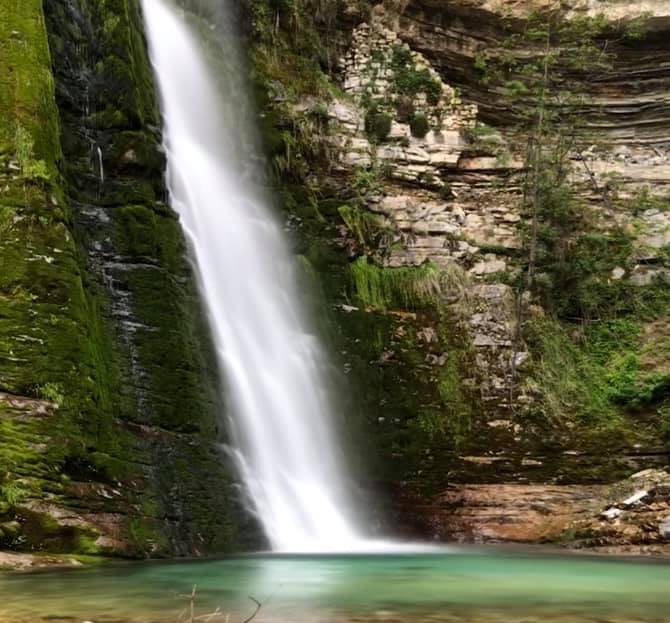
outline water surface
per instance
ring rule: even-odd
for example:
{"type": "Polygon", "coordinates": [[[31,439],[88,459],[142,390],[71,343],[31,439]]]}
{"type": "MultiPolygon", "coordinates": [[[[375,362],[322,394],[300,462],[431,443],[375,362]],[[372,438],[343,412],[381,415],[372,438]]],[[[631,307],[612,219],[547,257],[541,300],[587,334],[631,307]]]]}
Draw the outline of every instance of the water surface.
{"type": "Polygon", "coordinates": [[[189,595],[195,585],[194,615],[202,620],[219,609],[222,615],[210,619],[212,623],[228,619],[230,623],[242,622],[257,608],[250,596],[263,604],[254,621],[311,622],[377,621],[522,622],[670,622],[670,564],[648,560],[624,560],[488,550],[459,550],[439,554],[299,556],[250,556],[195,562],[129,563],[91,569],[0,575],[0,622],[47,620],[145,623],[190,620],[189,595]]]}

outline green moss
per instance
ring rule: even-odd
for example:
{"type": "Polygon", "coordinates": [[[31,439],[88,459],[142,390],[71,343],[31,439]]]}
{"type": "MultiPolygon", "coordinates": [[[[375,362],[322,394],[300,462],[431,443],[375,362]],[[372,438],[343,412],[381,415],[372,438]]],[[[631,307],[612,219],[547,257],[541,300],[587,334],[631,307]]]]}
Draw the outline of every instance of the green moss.
{"type": "MultiPolygon", "coordinates": [[[[4,189],[0,196],[3,242],[0,246],[0,318],[0,388],[18,395],[43,397],[60,402],[61,408],[42,437],[50,440],[45,455],[57,463],[66,452],[65,445],[77,442],[77,431],[89,424],[85,414],[104,408],[102,397],[107,388],[105,373],[98,365],[96,335],[96,312],[85,291],[78,253],[70,226],[70,215],[57,171],[61,151],[58,139],[58,120],[42,6],[39,2],[21,2],[2,7],[0,21],[2,36],[0,73],[5,87],[0,105],[3,109],[2,132],[14,139],[13,155],[17,160],[23,176],[1,180],[4,189]],[[18,83],[7,85],[7,76],[18,83]]],[[[10,441],[5,437],[3,441],[3,468],[7,471],[20,471],[12,455],[23,450],[16,437],[10,441]]],[[[3,426],[38,439],[44,425],[37,420],[30,431],[13,422],[4,422],[3,426]]]]}
{"type": "Polygon", "coordinates": [[[234,491],[221,491],[229,476],[216,447],[221,437],[216,420],[221,409],[216,365],[208,349],[208,329],[197,298],[193,277],[184,255],[184,240],[176,217],[156,197],[162,195],[163,156],[159,153],[158,114],[136,0],[79,0],[73,3],[44,3],[59,89],[65,162],[60,159],[59,124],[41,2],[0,2],[0,228],[0,391],[41,400],[44,413],[0,401],[0,513],[15,517],[23,528],[11,546],[19,549],[98,553],[94,531],[70,529],[44,514],[27,512],[24,503],[38,499],[69,509],[132,514],[141,500],[150,519],[137,529],[137,551],[154,551],[143,544],[155,542],[159,553],[231,548],[241,542],[233,515],[240,510],[234,491]],[[111,483],[120,491],[119,498],[81,497],[73,483],[111,483]],[[112,289],[126,297],[137,325],[130,334],[121,332],[112,289]],[[104,185],[89,168],[91,137],[104,148],[106,179],[104,185]],[[168,465],[180,456],[180,470],[154,476],[155,465],[168,465]],[[82,89],[82,77],[91,79],[96,88],[82,89]],[[150,434],[136,422],[156,425],[150,434]],[[175,518],[169,530],[164,517],[175,518]]]}
{"type": "Polygon", "coordinates": [[[393,227],[385,222],[381,216],[372,213],[365,209],[350,205],[343,205],[338,208],[338,212],[356,246],[369,254],[382,254],[392,245],[397,233],[393,227]]]}
{"type": "Polygon", "coordinates": [[[351,264],[351,273],[353,278],[356,297],[362,305],[385,309],[393,306],[409,309],[435,304],[441,292],[438,268],[430,263],[415,267],[388,268],[378,266],[369,262],[367,257],[361,257],[351,264]]]}
{"type": "Polygon", "coordinates": [[[629,409],[639,409],[646,406],[656,404],[670,394],[670,374],[653,372],[645,373],[642,369],[640,360],[639,351],[621,353],[610,363],[606,379],[610,392],[609,397],[612,402],[619,404],[629,409]]]}
{"type": "Polygon", "coordinates": [[[16,156],[23,175],[34,180],[49,180],[49,173],[44,160],[36,160],[34,154],[34,141],[26,129],[18,123],[16,128],[15,149],[16,156]]]}
{"type": "Polygon", "coordinates": [[[584,442],[590,437],[607,438],[609,443],[619,443],[647,433],[646,426],[640,426],[640,417],[652,424],[651,432],[662,425],[663,402],[667,397],[670,386],[670,376],[665,372],[644,367],[641,360],[642,346],[642,325],[640,319],[621,318],[613,320],[597,322],[587,327],[578,339],[570,336],[565,327],[553,320],[533,321],[528,328],[528,340],[535,357],[527,381],[527,388],[536,394],[534,417],[545,418],[545,426],[568,427],[579,426],[584,442]]]}
{"type": "Polygon", "coordinates": [[[169,541],[162,532],[157,520],[145,517],[133,517],[129,523],[129,533],[141,554],[147,557],[164,557],[168,555],[171,549],[169,541]]]}
{"type": "Polygon", "coordinates": [[[177,219],[170,212],[157,213],[156,210],[144,205],[126,205],[114,210],[113,217],[115,228],[115,238],[116,246],[120,253],[133,262],[140,262],[144,260],[150,260],[172,272],[176,272],[183,268],[183,260],[185,252],[177,219]]]}
{"type": "Polygon", "coordinates": [[[594,360],[574,343],[562,327],[553,320],[537,320],[527,326],[527,338],[535,357],[528,381],[528,389],[538,392],[538,404],[542,416],[548,425],[560,427],[573,422],[580,422],[593,427],[603,426],[608,427],[622,425],[622,419],[610,401],[603,365],[594,360]]]}
{"type": "Polygon", "coordinates": [[[33,0],[17,3],[12,0],[1,0],[0,5],[0,57],[2,61],[0,69],[0,154],[12,155],[20,161],[23,173],[26,177],[53,178],[56,174],[56,163],[60,156],[57,115],[54,100],[54,89],[44,20],[40,0],[33,0]]]}
{"type": "Polygon", "coordinates": [[[394,85],[397,92],[401,95],[413,97],[420,93],[425,94],[428,103],[435,106],[439,101],[442,95],[442,86],[438,80],[432,77],[428,69],[417,69],[415,65],[410,52],[404,47],[399,45],[394,47],[392,59],[392,67],[394,74],[394,85]]]}
{"type": "Polygon", "coordinates": [[[436,381],[437,389],[439,396],[439,409],[421,409],[417,415],[416,424],[421,431],[427,435],[431,444],[441,444],[448,443],[457,449],[468,443],[474,428],[474,413],[473,409],[474,401],[465,391],[463,383],[464,374],[463,365],[468,360],[468,356],[463,349],[452,344],[452,349],[449,353],[446,363],[440,368],[436,381]]]}

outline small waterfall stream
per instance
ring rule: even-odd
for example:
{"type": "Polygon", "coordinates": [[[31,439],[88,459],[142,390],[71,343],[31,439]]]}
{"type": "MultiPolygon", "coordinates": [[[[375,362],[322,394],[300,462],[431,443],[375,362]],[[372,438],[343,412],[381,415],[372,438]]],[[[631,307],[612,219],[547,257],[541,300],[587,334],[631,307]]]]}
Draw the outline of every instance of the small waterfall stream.
{"type": "Polygon", "coordinates": [[[236,145],[236,126],[244,121],[232,106],[224,106],[197,40],[170,0],[142,0],[151,56],[162,99],[171,201],[189,238],[197,266],[230,405],[235,458],[254,512],[258,515],[273,549],[290,552],[366,550],[355,520],[333,424],[332,406],[326,391],[323,350],[304,317],[294,262],[266,199],[244,167],[236,145]]]}

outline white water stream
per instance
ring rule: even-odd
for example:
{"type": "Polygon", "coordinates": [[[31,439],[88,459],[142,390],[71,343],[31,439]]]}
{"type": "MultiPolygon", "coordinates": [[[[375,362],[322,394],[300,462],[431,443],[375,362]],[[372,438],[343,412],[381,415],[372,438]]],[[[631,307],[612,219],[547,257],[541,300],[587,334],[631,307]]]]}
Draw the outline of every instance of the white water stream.
{"type": "Polygon", "coordinates": [[[230,405],[235,457],[250,501],[274,550],[295,552],[356,551],[371,549],[356,525],[346,477],[333,428],[332,406],[327,395],[323,352],[302,312],[295,265],[277,222],[261,191],[244,175],[235,127],[244,120],[231,106],[224,106],[197,39],[179,12],[166,0],[142,0],[151,57],[161,93],[171,201],[191,242],[230,405]]]}

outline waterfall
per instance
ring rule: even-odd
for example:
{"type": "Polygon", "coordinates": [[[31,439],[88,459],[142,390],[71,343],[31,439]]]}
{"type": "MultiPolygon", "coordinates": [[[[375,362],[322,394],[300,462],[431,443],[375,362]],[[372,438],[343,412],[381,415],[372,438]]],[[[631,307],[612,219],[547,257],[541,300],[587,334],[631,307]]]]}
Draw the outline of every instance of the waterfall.
{"type": "Polygon", "coordinates": [[[142,0],[151,57],[161,93],[171,204],[180,216],[198,268],[202,295],[206,303],[230,409],[233,453],[253,511],[257,515],[274,550],[288,552],[361,550],[364,546],[356,522],[333,424],[333,407],[327,394],[324,353],[301,308],[296,266],[271,208],[240,154],[238,125],[244,124],[243,111],[227,104],[215,86],[215,77],[210,71],[196,37],[179,12],[166,0],[142,0]]]}
{"type": "Polygon", "coordinates": [[[104,169],[102,149],[98,146],[97,145],[97,150],[99,169],[99,178],[101,183],[104,183],[105,178],[104,173],[104,169]]]}

